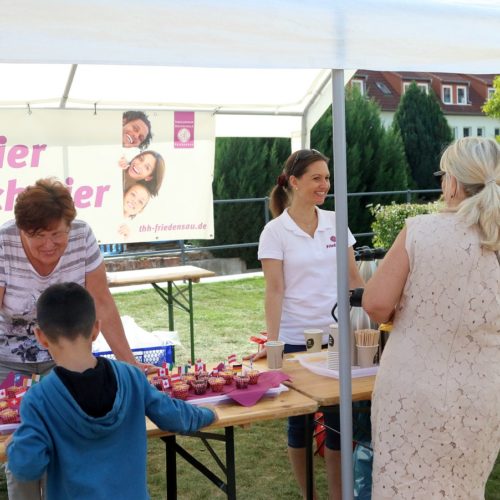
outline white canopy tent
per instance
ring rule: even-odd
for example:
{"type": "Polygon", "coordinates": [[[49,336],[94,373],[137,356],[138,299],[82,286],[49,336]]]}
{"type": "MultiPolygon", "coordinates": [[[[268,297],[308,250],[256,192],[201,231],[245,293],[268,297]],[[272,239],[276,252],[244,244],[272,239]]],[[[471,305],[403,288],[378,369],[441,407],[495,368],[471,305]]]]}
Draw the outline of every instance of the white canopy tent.
{"type": "Polygon", "coordinates": [[[341,370],[341,410],[343,498],[352,498],[351,415],[350,361],[348,328],[347,243],[347,209],[345,165],[344,84],[349,69],[400,70],[481,73],[500,73],[500,6],[497,0],[329,0],[193,0],[187,3],[164,0],[109,0],[105,2],[94,0],[19,0],[11,3],[3,0],[0,36],[0,107],[46,107],[131,108],[212,109],[217,115],[217,135],[292,136],[297,144],[308,145],[308,131],[333,99],[329,85],[333,85],[335,187],[338,228],[338,273],[341,370]]]}

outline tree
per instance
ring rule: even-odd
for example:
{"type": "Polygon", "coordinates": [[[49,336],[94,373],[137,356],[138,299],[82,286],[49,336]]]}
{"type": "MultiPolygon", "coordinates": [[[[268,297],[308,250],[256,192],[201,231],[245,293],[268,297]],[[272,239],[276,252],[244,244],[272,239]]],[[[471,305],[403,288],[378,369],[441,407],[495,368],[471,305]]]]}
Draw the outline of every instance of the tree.
{"type": "Polygon", "coordinates": [[[427,189],[436,188],[436,183],[432,173],[439,169],[439,162],[442,151],[453,139],[451,130],[441,109],[437,98],[431,90],[428,95],[413,82],[406,91],[401,99],[393,120],[395,131],[399,132],[403,141],[406,156],[413,181],[418,189],[427,189]]]}
{"type": "Polygon", "coordinates": [[[482,108],[483,111],[489,116],[500,119],[500,76],[498,76],[493,80],[493,85],[495,89],[493,96],[489,98],[482,108]]]}
{"type": "MultiPolygon", "coordinates": [[[[367,99],[359,93],[358,89],[347,89],[345,107],[346,117],[347,188],[349,193],[383,190],[383,191],[404,190],[408,188],[408,168],[405,157],[403,144],[399,135],[396,131],[385,129],[380,118],[380,109],[375,101],[367,99]]],[[[377,203],[382,200],[375,197],[349,197],[348,203],[349,219],[349,226],[352,232],[368,232],[372,220],[372,216],[366,205],[377,203]]],[[[332,148],[332,114],[330,108],[318,122],[311,132],[311,146],[331,156],[332,148]]]]}
{"type": "MultiPolygon", "coordinates": [[[[286,139],[262,138],[219,138],[216,142],[216,148],[213,191],[215,199],[261,198],[268,195],[278,176],[286,159],[290,153],[290,141],[286,139]]],[[[215,232],[214,245],[250,242],[257,242],[265,223],[264,204],[256,202],[221,204],[215,205],[214,214],[215,232]]],[[[227,257],[237,256],[245,260],[250,267],[257,264],[257,250],[255,246],[247,249],[237,249],[220,251],[220,255],[227,257]]]]}

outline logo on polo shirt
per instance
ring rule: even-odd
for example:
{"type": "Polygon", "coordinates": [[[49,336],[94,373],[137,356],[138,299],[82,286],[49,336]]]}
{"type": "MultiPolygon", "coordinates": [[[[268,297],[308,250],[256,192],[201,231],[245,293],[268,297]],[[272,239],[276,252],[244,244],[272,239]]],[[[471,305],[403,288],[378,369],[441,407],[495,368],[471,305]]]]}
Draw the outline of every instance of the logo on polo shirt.
{"type": "Polygon", "coordinates": [[[336,246],[336,236],[334,235],[333,234],[330,238],[330,240],[332,243],[326,245],[326,248],[335,248],[336,246]]]}

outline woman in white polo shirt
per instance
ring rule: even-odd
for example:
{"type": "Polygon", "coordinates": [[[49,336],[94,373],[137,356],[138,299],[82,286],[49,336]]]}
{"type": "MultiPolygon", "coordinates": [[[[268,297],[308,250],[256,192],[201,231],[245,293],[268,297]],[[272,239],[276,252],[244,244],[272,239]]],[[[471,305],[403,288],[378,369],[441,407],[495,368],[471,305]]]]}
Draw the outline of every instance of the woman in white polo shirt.
{"type": "MultiPolygon", "coordinates": [[[[258,257],[261,261],[266,283],[265,309],[268,340],[281,340],[285,342],[285,353],[305,351],[303,330],[307,328],[319,328],[326,332],[322,343],[326,344],[328,328],[332,321],[331,311],[337,301],[336,272],[336,232],[335,213],[317,208],[324,203],[330,187],[329,159],[318,151],[305,149],[292,153],[285,163],[284,169],[270,195],[270,206],[274,219],[267,224],[260,237],[258,257]]],[[[288,428],[288,453],[294,474],[305,498],[306,488],[305,465],[305,417],[290,417],[288,428]]],[[[340,465],[340,440],[337,433],[327,431],[325,455],[330,498],[341,498],[340,465]]],[[[356,241],[349,230],[349,288],[364,287],[356,265],[352,246],[356,241]]],[[[330,427],[339,429],[338,414],[325,414],[325,423],[330,427]]],[[[267,355],[264,348],[254,359],[267,355]]]]}

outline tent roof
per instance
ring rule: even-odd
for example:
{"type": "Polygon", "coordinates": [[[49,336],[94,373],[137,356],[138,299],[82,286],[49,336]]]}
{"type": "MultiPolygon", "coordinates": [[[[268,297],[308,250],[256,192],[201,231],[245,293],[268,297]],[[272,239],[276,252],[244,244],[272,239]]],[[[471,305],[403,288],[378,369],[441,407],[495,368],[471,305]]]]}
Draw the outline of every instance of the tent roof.
{"type": "Polygon", "coordinates": [[[500,63],[500,6],[497,0],[376,0],[310,0],[191,0],[187,3],[164,0],[71,0],[20,0],[10,3],[1,15],[0,61],[22,63],[153,65],[222,68],[360,68],[394,70],[455,71],[459,69],[470,73],[489,72],[500,63]]]}

